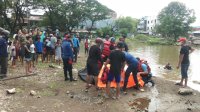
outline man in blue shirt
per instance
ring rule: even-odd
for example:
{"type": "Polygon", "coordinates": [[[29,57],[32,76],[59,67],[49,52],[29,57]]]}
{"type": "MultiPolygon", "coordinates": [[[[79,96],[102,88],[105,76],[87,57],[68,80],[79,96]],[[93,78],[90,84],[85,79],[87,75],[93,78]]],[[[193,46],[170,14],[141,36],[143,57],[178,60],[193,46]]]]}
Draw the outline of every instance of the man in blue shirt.
{"type": "Polygon", "coordinates": [[[7,50],[7,35],[10,33],[1,28],[0,31],[0,69],[1,67],[0,72],[0,79],[2,79],[8,76],[6,76],[7,72],[7,59],[8,55],[7,50]]]}
{"type": "Polygon", "coordinates": [[[75,33],[72,40],[73,44],[74,56],[74,62],[77,62],[77,56],[79,48],[79,40],[76,36],[75,33]]]}
{"type": "MultiPolygon", "coordinates": [[[[43,60],[42,56],[43,52],[43,44],[40,40],[40,37],[38,35],[37,40],[35,43],[36,51],[36,63],[38,63],[38,57],[40,56],[42,60],[43,60]]],[[[43,62],[44,61],[42,61],[42,62],[43,62]]]]}
{"type": "Polygon", "coordinates": [[[130,75],[131,71],[132,72],[134,81],[136,85],[135,88],[138,89],[139,89],[138,78],[137,80],[137,75],[138,69],[137,71],[138,67],[138,61],[134,56],[127,52],[124,52],[125,56],[125,59],[128,66],[127,70],[126,68],[125,77],[124,83],[123,90],[126,95],[126,89],[128,81],[128,79],[130,75]]]}
{"type": "Polygon", "coordinates": [[[72,64],[73,56],[72,45],[70,41],[72,41],[68,38],[70,37],[66,38],[65,41],[64,39],[61,46],[63,63],[64,67],[63,67],[64,69],[65,81],[69,80],[68,75],[68,71],[69,73],[70,81],[75,81],[77,80],[73,78],[72,73],[72,64]]]}

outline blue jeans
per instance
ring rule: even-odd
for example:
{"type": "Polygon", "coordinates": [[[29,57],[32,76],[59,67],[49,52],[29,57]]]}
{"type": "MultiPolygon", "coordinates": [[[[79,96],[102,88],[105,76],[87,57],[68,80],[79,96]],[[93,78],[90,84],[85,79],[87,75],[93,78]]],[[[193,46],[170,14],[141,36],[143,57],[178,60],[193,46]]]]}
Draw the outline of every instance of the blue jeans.
{"type": "Polygon", "coordinates": [[[188,74],[187,71],[188,73],[189,64],[181,64],[181,72],[182,78],[188,78],[188,74]]]}

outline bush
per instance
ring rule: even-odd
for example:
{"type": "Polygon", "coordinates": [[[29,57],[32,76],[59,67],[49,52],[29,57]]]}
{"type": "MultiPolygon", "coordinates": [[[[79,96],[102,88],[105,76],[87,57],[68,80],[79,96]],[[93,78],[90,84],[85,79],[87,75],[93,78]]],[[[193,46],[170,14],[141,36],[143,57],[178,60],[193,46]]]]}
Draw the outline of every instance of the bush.
{"type": "Polygon", "coordinates": [[[135,36],[135,39],[141,41],[141,42],[145,42],[149,41],[149,36],[143,34],[139,34],[135,36]]]}
{"type": "Polygon", "coordinates": [[[134,39],[137,41],[143,42],[153,45],[159,45],[157,44],[162,45],[170,45],[174,44],[173,41],[167,39],[155,37],[153,36],[149,36],[142,34],[138,34],[137,37],[136,35],[134,39]]]}

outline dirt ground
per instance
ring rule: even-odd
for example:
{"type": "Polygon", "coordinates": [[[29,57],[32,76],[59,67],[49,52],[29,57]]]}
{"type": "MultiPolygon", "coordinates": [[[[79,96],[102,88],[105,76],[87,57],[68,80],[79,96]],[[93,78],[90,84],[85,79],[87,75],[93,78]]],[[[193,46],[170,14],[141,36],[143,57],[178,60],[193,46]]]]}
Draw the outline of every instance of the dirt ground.
{"type": "MultiPolygon", "coordinates": [[[[200,112],[200,93],[194,90],[192,95],[184,96],[179,95],[178,91],[180,87],[174,84],[174,82],[168,81],[164,79],[156,77],[153,78],[156,84],[154,87],[147,85],[144,88],[145,91],[143,92],[132,89],[134,88],[129,89],[127,96],[121,93],[121,97],[117,100],[111,99],[107,99],[104,97],[105,91],[101,90],[97,93],[95,88],[91,88],[87,94],[84,90],[85,88],[85,83],[78,78],[77,71],[85,66],[86,57],[81,50],[80,56],[77,63],[74,64],[73,75],[79,80],[76,82],[64,81],[63,68],[50,68],[48,63],[39,63],[37,66],[37,75],[33,76],[4,81],[0,81],[0,112],[149,112],[185,112],[189,111],[196,112],[200,112]],[[11,89],[16,87],[16,93],[10,95],[6,93],[6,89],[11,89]],[[31,96],[30,94],[31,89],[35,91],[37,95],[31,96]]],[[[15,69],[9,67],[8,77],[13,77],[17,76],[24,75],[25,71],[19,63],[15,69]]],[[[111,90],[114,94],[115,89],[111,90]]]]}

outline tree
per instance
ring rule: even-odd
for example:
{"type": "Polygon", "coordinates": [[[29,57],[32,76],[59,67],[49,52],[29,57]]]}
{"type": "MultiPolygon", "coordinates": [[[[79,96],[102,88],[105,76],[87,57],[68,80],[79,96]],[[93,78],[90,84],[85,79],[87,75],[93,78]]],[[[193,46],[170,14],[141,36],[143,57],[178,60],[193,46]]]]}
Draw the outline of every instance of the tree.
{"type": "Polygon", "coordinates": [[[137,26],[138,20],[130,17],[121,17],[117,19],[115,23],[118,30],[118,32],[123,33],[121,34],[134,33],[137,31],[137,26]]]}
{"type": "Polygon", "coordinates": [[[19,0],[9,1],[11,0],[0,0],[0,14],[1,22],[0,24],[5,27],[9,29],[12,34],[15,31],[16,27],[19,27],[21,30],[24,23],[24,19],[26,12],[26,8],[24,6],[25,4],[26,3],[19,0]],[[8,16],[8,13],[12,14],[11,15],[11,17],[8,16]]]}
{"type": "Polygon", "coordinates": [[[189,30],[190,32],[190,24],[194,22],[195,22],[195,15],[194,10],[188,9],[183,3],[177,2],[171,2],[168,6],[163,9],[162,10],[159,14],[158,17],[158,19],[160,23],[157,27],[157,32],[161,34],[165,37],[168,37],[173,38],[174,41],[176,41],[179,36],[187,36],[188,32],[189,30]]]}
{"type": "Polygon", "coordinates": [[[87,12],[86,14],[86,18],[91,21],[91,25],[88,29],[88,31],[91,31],[96,21],[98,21],[108,19],[115,15],[115,12],[107,7],[103,5],[96,0],[86,0],[86,3],[85,1],[86,6],[84,7],[86,7],[85,12],[87,12]]]}

